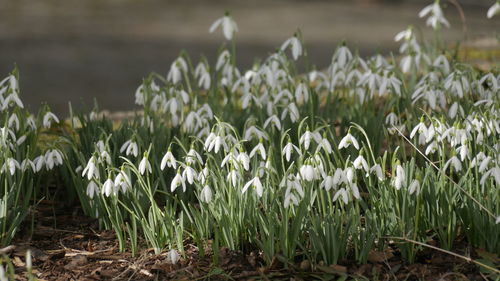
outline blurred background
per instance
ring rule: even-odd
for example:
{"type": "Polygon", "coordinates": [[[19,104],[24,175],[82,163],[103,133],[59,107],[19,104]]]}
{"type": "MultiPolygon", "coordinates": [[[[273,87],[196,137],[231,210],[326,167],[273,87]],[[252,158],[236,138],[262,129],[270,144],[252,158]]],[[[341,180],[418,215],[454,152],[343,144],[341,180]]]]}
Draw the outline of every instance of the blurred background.
{"type": "MultiPolygon", "coordinates": [[[[238,62],[240,68],[250,67],[257,58],[264,58],[299,28],[302,32],[308,54],[311,62],[321,68],[328,64],[336,47],[342,40],[365,56],[377,53],[388,54],[397,50],[398,46],[393,40],[395,34],[411,24],[420,28],[427,37],[432,39],[432,31],[418,16],[418,12],[433,0],[347,0],[343,1],[283,0],[219,0],[67,0],[63,1],[47,0],[0,0],[0,77],[5,77],[17,64],[21,74],[21,96],[27,107],[34,111],[44,102],[48,103],[57,114],[68,116],[68,101],[77,110],[91,109],[95,98],[101,109],[118,110],[129,110],[134,108],[134,92],[145,76],[153,71],[166,75],[172,62],[182,50],[186,50],[196,62],[203,53],[213,63],[219,46],[224,40],[220,31],[210,35],[208,29],[214,20],[222,16],[226,10],[230,11],[240,29],[236,35],[238,62]]],[[[500,17],[486,19],[486,11],[496,0],[458,0],[465,14],[469,39],[493,38],[500,28],[500,17]]],[[[446,5],[444,12],[451,25],[444,33],[447,42],[451,44],[463,39],[462,24],[457,8],[449,1],[441,0],[446,5]]]]}

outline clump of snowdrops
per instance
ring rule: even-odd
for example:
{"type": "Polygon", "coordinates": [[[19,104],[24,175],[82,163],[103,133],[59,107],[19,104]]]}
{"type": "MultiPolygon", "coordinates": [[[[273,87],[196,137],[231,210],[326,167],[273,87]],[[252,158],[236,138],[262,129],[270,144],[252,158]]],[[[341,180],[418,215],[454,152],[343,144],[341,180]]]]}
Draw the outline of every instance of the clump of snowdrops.
{"type": "MultiPolygon", "coordinates": [[[[388,59],[380,55],[364,59],[341,43],[334,52],[331,62],[324,70],[301,69],[296,62],[307,56],[299,30],[266,59],[247,70],[240,70],[236,64],[234,37],[239,29],[228,13],[210,26],[210,32],[221,29],[226,40],[213,65],[204,59],[195,64],[185,52],[172,62],[165,75],[153,73],[146,77],[135,93],[135,103],[142,108],[135,117],[117,124],[93,111],[89,114],[72,114],[70,121],[74,134],[67,134],[65,151],[45,152],[42,161],[47,168],[64,163],[60,171],[65,185],[74,189],[86,214],[97,219],[102,227],[116,231],[121,250],[131,249],[133,254],[137,253],[141,236],[156,253],[167,250],[175,263],[183,253],[186,239],[194,243],[202,256],[209,243],[215,253],[220,246],[235,250],[259,249],[266,264],[276,258],[289,263],[300,257],[318,263],[334,264],[346,258],[365,263],[371,251],[397,247],[406,261],[412,262],[425,243],[434,239],[442,249],[452,250],[458,237],[464,237],[470,245],[500,253],[500,140],[499,70],[485,73],[459,61],[438,42],[428,43],[410,27],[396,35],[395,40],[401,43],[399,59],[388,59]]],[[[14,98],[2,98],[15,106],[9,112],[17,111],[20,122],[10,121],[9,113],[1,116],[6,129],[18,124],[17,132],[5,133],[5,139],[28,134],[26,146],[18,145],[3,154],[2,180],[26,189],[26,181],[39,180],[38,164],[15,164],[40,154],[35,137],[39,131],[17,101],[15,75],[2,81],[2,97],[11,94],[14,98]],[[26,166],[23,173],[15,172],[26,166]]],[[[419,13],[438,34],[449,25],[437,1],[419,13]]],[[[39,119],[57,120],[44,114],[39,119]]]]}

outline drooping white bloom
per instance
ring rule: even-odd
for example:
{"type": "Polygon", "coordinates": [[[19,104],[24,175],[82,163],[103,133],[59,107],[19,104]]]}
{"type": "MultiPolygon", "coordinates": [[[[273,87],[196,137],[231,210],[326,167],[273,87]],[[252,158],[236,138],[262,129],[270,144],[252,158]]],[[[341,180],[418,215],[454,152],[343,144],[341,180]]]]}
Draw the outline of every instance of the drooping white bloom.
{"type": "Polygon", "coordinates": [[[172,83],[176,84],[182,80],[182,74],[183,72],[187,72],[188,69],[187,64],[184,58],[180,57],[179,56],[171,65],[170,70],[168,74],[167,75],[167,80],[172,82],[172,83]]]}
{"type": "Polygon", "coordinates": [[[321,142],[320,140],[317,150],[318,152],[321,149],[323,149],[326,153],[331,154],[333,151],[330,143],[327,138],[321,138],[321,142]]]}
{"type": "Polygon", "coordinates": [[[266,151],[262,143],[262,141],[260,141],[252,150],[249,155],[250,158],[253,158],[254,154],[255,156],[258,151],[260,155],[262,159],[262,160],[266,160],[266,151]]]}
{"type": "Polygon", "coordinates": [[[192,167],[188,166],[186,166],[182,174],[183,181],[187,181],[189,184],[193,184],[195,178],[196,179],[197,177],[197,173],[192,167]]]}
{"type": "Polygon", "coordinates": [[[242,190],[242,193],[245,193],[250,186],[254,187],[258,196],[261,197],[262,197],[263,193],[263,187],[259,177],[257,177],[257,176],[253,178],[245,184],[242,190]]]}
{"type": "Polygon", "coordinates": [[[452,165],[451,166],[455,169],[456,172],[461,171],[462,167],[461,161],[460,160],[457,156],[453,156],[445,163],[444,170],[447,170],[448,166],[452,165]]]}
{"type": "Polygon", "coordinates": [[[127,190],[128,189],[132,187],[131,184],[131,182],[128,176],[125,172],[126,171],[121,170],[115,178],[114,183],[114,188],[116,189],[121,188],[121,189],[124,194],[127,190]]]}
{"type": "Polygon", "coordinates": [[[182,185],[183,189],[183,193],[184,192],[186,191],[186,187],[185,180],[181,175],[179,171],[177,171],[176,176],[172,179],[171,184],[171,192],[174,192],[179,185],[182,185]]]}
{"type": "Polygon", "coordinates": [[[87,179],[90,180],[94,177],[96,171],[96,160],[94,156],[92,156],[89,160],[87,164],[82,173],[82,177],[86,177],[84,176],[87,175],[87,179]]]}
{"type": "Polygon", "coordinates": [[[295,146],[292,142],[288,141],[288,142],[285,146],[282,151],[282,155],[285,155],[285,159],[289,162],[291,157],[291,155],[294,149],[297,153],[301,154],[299,148],[295,146]]]}
{"type": "Polygon", "coordinates": [[[86,191],[87,196],[89,196],[92,200],[93,198],[96,193],[97,195],[99,189],[96,183],[92,180],[91,180],[87,186],[86,191]]]}
{"type": "Polygon", "coordinates": [[[291,46],[292,54],[293,59],[295,60],[299,59],[297,58],[302,55],[302,46],[300,40],[296,37],[298,36],[293,36],[285,41],[282,45],[281,48],[282,51],[286,50],[289,47],[287,46],[291,46]]]}
{"type": "Polygon", "coordinates": [[[146,155],[145,155],[141,161],[140,160],[139,166],[138,168],[141,175],[145,175],[144,174],[146,171],[150,173],[152,173],[152,168],[150,163],[146,155]]]}
{"type": "Polygon", "coordinates": [[[370,169],[367,162],[363,156],[361,155],[360,155],[354,160],[353,165],[353,167],[356,169],[364,169],[368,176],[370,169]]]}
{"type": "Polygon", "coordinates": [[[344,204],[348,204],[349,198],[348,199],[348,194],[345,188],[340,188],[335,194],[333,198],[334,203],[341,195],[344,204]]]}
{"type": "Polygon", "coordinates": [[[116,192],[115,187],[114,181],[112,179],[108,178],[103,185],[102,192],[106,197],[109,197],[111,194],[116,192]]]}
{"type": "Polygon", "coordinates": [[[376,164],[370,168],[370,172],[375,173],[375,174],[380,182],[381,181],[385,179],[381,166],[378,164],[376,164]]]}
{"type": "Polygon", "coordinates": [[[178,253],[175,249],[171,249],[167,254],[167,256],[169,259],[172,265],[173,264],[177,264],[177,263],[180,259],[180,255],[178,253]]]}
{"type": "Polygon", "coordinates": [[[487,18],[491,18],[499,13],[500,13],[500,3],[498,0],[496,3],[489,8],[487,14],[487,18]]]}
{"type": "Polygon", "coordinates": [[[395,41],[398,42],[402,40],[403,38],[406,41],[410,40],[412,38],[413,32],[411,27],[408,28],[398,33],[394,38],[395,41]]]}
{"type": "MultiPolygon", "coordinates": [[[[63,164],[62,153],[57,149],[51,149],[53,150],[48,150],[45,154],[45,162],[47,169],[51,170],[52,169],[56,166],[62,165],[63,164]]],[[[99,178],[98,171],[97,172],[96,178],[99,178]]]]}
{"type": "Polygon", "coordinates": [[[250,158],[247,154],[246,152],[240,152],[236,158],[237,162],[241,164],[243,166],[244,170],[248,171],[250,166],[249,167],[250,162],[250,158]]]}
{"type": "Polygon", "coordinates": [[[27,169],[31,168],[33,172],[36,172],[36,167],[34,163],[34,162],[29,159],[24,159],[21,163],[21,169],[24,171],[29,170],[27,169]]]}
{"type": "Polygon", "coordinates": [[[176,170],[177,166],[176,160],[171,151],[170,147],[167,152],[162,159],[160,167],[162,171],[163,169],[164,171],[165,166],[171,167],[176,170]]]}
{"type": "Polygon", "coordinates": [[[132,155],[134,155],[134,157],[137,157],[138,153],[138,147],[137,143],[131,140],[128,140],[122,145],[120,149],[120,153],[123,153],[125,150],[125,152],[127,156],[132,155]]]}
{"type": "Polygon", "coordinates": [[[340,149],[349,147],[351,143],[358,151],[359,149],[359,145],[356,139],[348,132],[348,134],[343,138],[339,144],[338,148],[340,151],[340,149]]]}
{"type": "Polygon", "coordinates": [[[396,168],[396,172],[392,182],[394,187],[398,190],[400,190],[406,183],[406,177],[405,172],[402,166],[401,165],[397,165],[396,168]]]}
{"type": "Polygon", "coordinates": [[[46,128],[50,128],[51,126],[52,121],[59,123],[59,120],[56,115],[51,112],[48,112],[44,115],[43,120],[43,126],[46,128]]]}
{"type": "Polygon", "coordinates": [[[202,202],[209,203],[212,199],[212,192],[211,188],[207,185],[205,185],[201,192],[200,197],[200,201],[202,202]]]}
{"type": "Polygon", "coordinates": [[[239,179],[240,178],[240,174],[236,172],[236,170],[235,169],[231,169],[227,176],[227,181],[234,187],[236,187],[239,179]]]}
{"type": "Polygon", "coordinates": [[[336,186],[334,183],[334,177],[329,175],[326,175],[323,180],[321,184],[320,183],[320,187],[325,188],[326,191],[328,191],[336,186]]]}
{"type": "Polygon", "coordinates": [[[212,33],[221,25],[224,36],[227,40],[231,40],[233,38],[234,34],[234,33],[238,31],[238,28],[236,23],[228,13],[226,13],[226,15],[221,18],[217,19],[211,26],[209,30],[210,33],[212,33]]]}
{"type": "Polygon", "coordinates": [[[11,176],[13,176],[15,172],[16,169],[20,170],[20,166],[17,160],[16,160],[12,158],[8,158],[4,166],[4,169],[8,169],[11,176]]]}
{"type": "Polygon", "coordinates": [[[418,180],[416,179],[414,179],[411,183],[408,189],[410,194],[412,194],[416,192],[417,196],[420,192],[420,184],[418,180]]]}
{"type": "Polygon", "coordinates": [[[427,19],[426,24],[436,30],[437,29],[442,25],[449,27],[449,23],[445,18],[439,3],[439,0],[436,0],[434,3],[427,6],[422,9],[419,13],[419,17],[421,18],[426,17],[428,14],[429,16],[427,19]]]}
{"type": "Polygon", "coordinates": [[[274,125],[277,130],[281,130],[281,122],[277,116],[276,115],[272,115],[265,121],[264,125],[264,129],[266,129],[270,124],[274,125]]]}
{"type": "Polygon", "coordinates": [[[315,177],[315,173],[314,168],[313,166],[309,164],[306,164],[301,166],[299,171],[300,173],[301,178],[306,181],[313,181],[315,177]]]}

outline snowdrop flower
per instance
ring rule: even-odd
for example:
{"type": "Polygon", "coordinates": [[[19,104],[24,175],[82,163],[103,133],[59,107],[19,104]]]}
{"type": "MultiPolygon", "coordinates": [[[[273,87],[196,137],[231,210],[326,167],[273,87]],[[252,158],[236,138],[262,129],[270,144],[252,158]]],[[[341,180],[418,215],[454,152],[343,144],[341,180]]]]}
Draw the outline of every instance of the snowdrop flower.
{"type": "Polygon", "coordinates": [[[332,61],[336,61],[341,68],[343,68],[346,64],[348,62],[353,58],[352,54],[348,48],[344,45],[343,45],[339,47],[335,53],[332,59],[332,61]]]}
{"type": "Polygon", "coordinates": [[[370,172],[374,173],[377,177],[379,181],[383,181],[385,179],[381,166],[378,164],[376,164],[370,168],[370,172]]]}
{"type": "Polygon", "coordinates": [[[171,152],[171,148],[169,148],[167,152],[164,156],[161,161],[161,165],[160,166],[161,170],[165,170],[164,169],[167,165],[169,168],[172,167],[174,169],[178,168],[177,167],[176,159],[175,158],[171,152]]]}
{"type": "Polygon", "coordinates": [[[122,145],[120,149],[120,153],[123,153],[125,150],[126,156],[127,156],[131,154],[132,155],[135,157],[137,157],[138,153],[138,147],[137,143],[131,140],[128,140],[122,145]]]}
{"type": "MultiPolygon", "coordinates": [[[[41,170],[45,165],[45,157],[43,155],[39,155],[41,156],[36,157],[33,161],[35,165],[36,168],[36,172],[42,171],[41,170]]],[[[82,177],[84,176],[83,174],[82,177]]]]}
{"type": "Polygon", "coordinates": [[[292,54],[293,59],[295,60],[299,59],[297,58],[302,55],[302,46],[300,41],[297,36],[293,36],[285,41],[282,45],[281,48],[282,51],[286,50],[289,47],[287,46],[291,46],[292,54]]]}
{"type": "Polygon", "coordinates": [[[343,203],[345,204],[348,204],[349,199],[348,198],[348,194],[345,188],[340,188],[335,194],[333,198],[334,203],[341,195],[343,203]]]}
{"type": "Polygon", "coordinates": [[[21,164],[21,169],[24,171],[28,170],[28,168],[31,168],[33,172],[36,172],[36,167],[34,163],[34,162],[29,159],[24,159],[21,164]]]}
{"type": "Polygon", "coordinates": [[[188,68],[186,61],[182,57],[178,57],[171,65],[171,67],[169,72],[167,76],[167,80],[173,82],[171,83],[176,84],[182,80],[182,72],[187,72],[188,68]]]}
{"type": "Polygon", "coordinates": [[[112,191],[113,193],[117,191],[113,190],[115,189],[115,185],[113,181],[109,178],[108,178],[103,185],[102,193],[105,194],[106,197],[108,197],[111,195],[112,191]]]}
{"type": "Polygon", "coordinates": [[[176,176],[172,179],[171,184],[171,192],[174,192],[179,185],[182,185],[183,189],[183,193],[184,191],[185,193],[186,189],[185,179],[181,176],[180,171],[177,171],[176,176]]]}
{"type": "Polygon", "coordinates": [[[491,18],[499,13],[500,13],[500,1],[497,1],[496,3],[489,8],[487,14],[487,18],[491,18]]]}
{"type": "MultiPolygon", "coordinates": [[[[47,167],[49,170],[53,169],[54,166],[62,165],[63,163],[62,157],[62,153],[58,150],[57,149],[53,149],[46,152],[45,157],[45,163],[47,167]]],[[[98,176],[99,175],[95,176],[98,177],[98,176]]]]}
{"type": "Polygon", "coordinates": [[[456,172],[461,171],[462,167],[461,161],[455,156],[453,156],[445,163],[444,170],[447,170],[448,166],[452,165],[456,172]]]}
{"type": "Polygon", "coordinates": [[[152,168],[147,156],[148,155],[144,155],[144,156],[140,162],[139,165],[139,171],[141,175],[145,175],[144,174],[147,170],[150,173],[152,173],[152,168]]]}
{"type": "Polygon", "coordinates": [[[276,115],[272,115],[265,121],[264,125],[264,129],[266,129],[270,124],[274,125],[277,130],[281,130],[281,123],[279,119],[276,115]]]}
{"type": "Polygon", "coordinates": [[[12,177],[14,174],[16,169],[20,170],[20,166],[17,160],[16,160],[12,158],[8,158],[5,164],[4,165],[4,169],[8,169],[12,177]]]}
{"type": "Polygon", "coordinates": [[[406,177],[405,172],[402,166],[398,164],[396,167],[396,174],[394,178],[393,179],[393,186],[397,189],[395,190],[399,190],[405,185],[406,181],[406,177]]]}
{"type": "Polygon", "coordinates": [[[240,152],[236,158],[237,162],[241,164],[243,166],[244,170],[248,171],[249,170],[250,158],[247,154],[246,152],[240,152]]]}
{"type": "Polygon", "coordinates": [[[20,126],[19,121],[17,114],[13,113],[8,120],[8,127],[12,127],[15,126],[15,131],[18,131],[20,126]]]}
{"type": "Polygon", "coordinates": [[[291,158],[291,155],[294,149],[299,155],[301,154],[299,148],[296,146],[289,140],[287,144],[285,146],[282,151],[282,155],[285,155],[285,159],[289,162],[291,158]]]}
{"type": "Polygon", "coordinates": [[[302,165],[299,171],[300,173],[301,178],[309,182],[314,180],[315,176],[314,168],[313,166],[309,164],[304,164],[306,165],[302,165]]]}
{"type": "Polygon", "coordinates": [[[131,184],[131,182],[128,176],[122,168],[122,169],[115,178],[114,183],[115,188],[121,188],[123,193],[125,193],[127,190],[128,189],[132,187],[131,184]]]}
{"type": "Polygon", "coordinates": [[[97,194],[99,189],[96,183],[92,180],[91,180],[87,186],[86,191],[87,196],[89,196],[92,200],[94,196],[96,194],[97,194]]]}
{"type": "Polygon", "coordinates": [[[182,174],[183,181],[185,181],[187,178],[187,182],[190,184],[193,184],[195,178],[197,178],[197,174],[195,170],[191,167],[189,166],[190,165],[186,166],[182,174]]]}
{"type": "Polygon", "coordinates": [[[200,197],[200,201],[202,202],[209,203],[212,199],[212,191],[208,185],[205,185],[201,192],[200,197]]]}
{"type": "Polygon", "coordinates": [[[367,162],[364,157],[360,154],[354,161],[353,163],[353,167],[356,169],[364,169],[368,176],[370,169],[367,162]]]}
{"type": "MultiPolygon", "coordinates": [[[[98,172],[96,168],[96,159],[93,155],[89,160],[87,164],[82,173],[82,177],[86,177],[84,176],[87,175],[87,179],[90,180],[96,175],[98,174],[98,172]]],[[[98,178],[98,176],[95,177],[98,178]]]]}
{"type": "Polygon", "coordinates": [[[266,151],[264,147],[261,139],[258,144],[254,147],[250,153],[249,157],[252,158],[253,158],[254,154],[255,156],[257,152],[259,152],[262,159],[262,160],[266,160],[266,151]]]}
{"type": "Polygon", "coordinates": [[[234,187],[236,187],[238,183],[238,180],[241,178],[239,173],[237,173],[235,169],[232,168],[228,174],[227,177],[228,182],[234,187]]]}
{"type": "Polygon", "coordinates": [[[408,27],[408,28],[398,33],[394,38],[395,41],[398,42],[402,40],[403,38],[405,41],[409,41],[412,38],[413,32],[411,27],[408,27]]]}
{"type": "Polygon", "coordinates": [[[320,187],[324,188],[327,192],[328,191],[336,186],[336,184],[334,184],[334,177],[329,175],[326,175],[320,185],[320,187]]]}
{"type": "Polygon", "coordinates": [[[417,196],[420,192],[420,184],[418,180],[416,179],[414,179],[411,183],[408,189],[409,189],[409,191],[410,195],[411,195],[416,192],[417,196]]]}
{"type": "Polygon", "coordinates": [[[497,166],[492,168],[482,175],[480,182],[481,185],[484,185],[488,177],[493,177],[497,184],[498,185],[500,185],[500,167],[497,166]]]}
{"type": "Polygon", "coordinates": [[[359,145],[356,139],[348,132],[348,134],[343,138],[339,144],[338,148],[340,151],[340,149],[349,147],[351,143],[358,151],[359,149],[359,145]]]}
{"type": "Polygon", "coordinates": [[[224,36],[227,40],[231,40],[233,38],[234,34],[234,33],[238,31],[238,28],[236,23],[231,17],[227,11],[225,15],[225,16],[216,20],[211,26],[209,30],[210,33],[212,33],[221,25],[224,36]]]}
{"type": "Polygon", "coordinates": [[[250,186],[254,187],[258,196],[261,197],[262,197],[263,193],[263,187],[259,177],[255,177],[245,184],[242,190],[242,193],[245,193],[250,186]]]}
{"type": "Polygon", "coordinates": [[[186,164],[188,164],[188,165],[196,163],[197,160],[198,162],[199,163],[203,163],[202,159],[199,153],[192,147],[191,147],[186,156],[186,164]]]}
{"type": "Polygon", "coordinates": [[[435,30],[439,28],[441,24],[447,27],[449,27],[449,23],[445,18],[439,3],[439,0],[436,0],[434,3],[427,6],[422,9],[419,13],[419,17],[421,18],[426,17],[428,14],[429,16],[426,22],[427,26],[432,26],[435,30]]]}
{"type": "Polygon", "coordinates": [[[178,253],[175,249],[171,249],[167,254],[167,256],[172,264],[177,264],[177,263],[180,259],[180,255],[178,253]]]}
{"type": "Polygon", "coordinates": [[[43,126],[46,128],[50,128],[51,126],[52,121],[56,121],[54,122],[59,123],[59,120],[56,115],[51,112],[48,112],[44,115],[43,120],[43,126]]]}

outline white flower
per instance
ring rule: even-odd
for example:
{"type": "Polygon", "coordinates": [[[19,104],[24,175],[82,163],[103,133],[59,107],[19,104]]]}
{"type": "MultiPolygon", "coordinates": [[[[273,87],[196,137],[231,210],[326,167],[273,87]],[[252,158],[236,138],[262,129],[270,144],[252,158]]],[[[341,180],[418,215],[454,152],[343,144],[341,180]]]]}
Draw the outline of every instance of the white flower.
{"type": "Polygon", "coordinates": [[[138,147],[137,143],[131,140],[128,140],[122,145],[120,149],[120,153],[123,153],[125,150],[125,152],[127,156],[131,154],[135,156],[133,157],[137,157],[138,153],[138,147]]]}
{"type": "Polygon", "coordinates": [[[462,167],[461,161],[455,156],[453,156],[445,163],[444,170],[447,170],[448,166],[452,165],[456,172],[461,171],[462,167]]]}
{"type": "Polygon", "coordinates": [[[220,26],[222,26],[222,29],[224,36],[227,40],[231,40],[233,37],[235,32],[239,31],[238,30],[237,24],[235,22],[229,15],[227,12],[224,17],[217,19],[211,26],[209,30],[210,33],[212,33],[220,26]]]}
{"type": "Polygon", "coordinates": [[[128,190],[127,189],[131,188],[131,182],[129,178],[126,173],[122,170],[121,170],[115,178],[114,183],[114,188],[116,188],[116,189],[121,187],[123,193],[124,193],[128,190]]]}
{"type": "Polygon", "coordinates": [[[361,155],[359,155],[355,160],[353,163],[353,167],[356,169],[364,169],[368,174],[370,170],[367,162],[363,156],[361,155]]]}
{"type": "Polygon", "coordinates": [[[306,130],[306,131],[301,137],[299,141],[299,144],[304,145],[304,147],[307,151],[308,150],[311,142],[311,139],[313,139],[317,142],[320,143],[322,138],[321,139],[321,135],[317,132],[312,133],[308,130],[306,130]]]}
{"type": "Polygon", "coordinates": [[[237,173],[235,169],[231,169],[231,170],[228,174],[227,179],[230,184],[235,188],[238,182],[239,177],[240,178],[239,174],[237,173]]]}
{"type": "Polygon", "coordinates": [[[242,193],[245,193],[250,186],[254,187],[258,196],[261,197],[262,197],[263,193],[263,187],[259,177],[255,177],[245,184],[242,190],[242,193]]]}
{"type": "Polygon", "coordinates": [[[408,28],[398,33],[394,38],[395,41],[398,42],[402,40],[403,38],[406,41],[410,40],[412,36],[413,32],[411,27],[408,28]]]}
{"type": "Polygon", "coordinates": [[[424,17],[430,14],[426,22],[427,25],[433,27],[433,29],[437,29],[439,28],[441,24],[447,26],[445,27],[449,27],[449,23],[444,16],[444,15],[439,4],[439,0],[436,0],[434,3],[427,6],[422,9],[419,13],[419,17],[423,18],[424,17]]]}
{"type": "Polygon", "coordinates": [[[171,184],[171,192],[174,192],[179,185],[182,185],[183,189],[183,192],[187,191],[186,190],[185,180],[181,175],[179,171],[175,174],[177,175],[172,179],[171,184]]]}
{"type": "Polygon", "coordinates": [[[96,160],[94,156],[92,156],[89,160],[87,164],[82,173],[82,177],[86,177],[84,176],[87,175],[87,179],[90,180],[93,178],[97,170],[96,169],[96,160]]]}
{"type": "Polygon", "coordinates": [[[98,187],[96,183],[92,180],[92,182],[91,180],[87,186],[86,193],[91,199],[92,199],[97,192],[98,192],[98,187]]]}
{"type": "Polygon", "coordinates": [[[401,165],[397,165],[396,170],[396,174],[394,178],[393,179],[393,186],[398,190],[399,190],[405,185],[406,181],[406,177],[405,172],[402,166],[401,165]]]}
{"type": "Polygon", "coordinates": [[[334,183],[334,177],[329,175],[327,175],[323,180],[321,184],[320,183],[320,187],[325,188],[326,191],[328,191],[336,186],[334,183]]]}
{"type": "Polygon", "coordinates": [[[250,159],[246,152],[240,152],[236,158],[237,161],[243,166],[244,170],[248,171],[249,169],[250,159]]]}
{"type": "Polygon", "coordinates": [[[418,180],[414,179],[411,183],[408,189],[409,189],[409,193],[412,194],[416,192],[417,194],[417,196],[420,192],[420,184],[418,180]]]}
{"type": "Polygon", "coordinates": [[[289,162],[291,157],[291,155],[294,149],[296,150],[296,152],[300,154],[300,151],[298,147],[292,144],[293,143],[289,141],[285,146],[282,151],[282,155],[285,155],[286,160],[289,162]]]}
{"type": "Polygon", "coordinates": [[[292,37],[288,39],[282,44],[281,49],[283,52],[289,46],[291,46],[292,52],[292,56],[294,60],[297,60],[300,55],[301,57],[302,53],[302,46],[300,40],[295,36],[292,37]]]}
{"type": "Polygon", "coordinates": [[[144,156],[142,160],[140,161],[139,166],[139,171],[141,175],[145,175],[144,174],[147,170],[150,173],[152,173],[152,168],[150,163],[147,157],[148,156],[144,156]]]}
{"type": "Polygon", "coordinates": [[[333,198],[333,201],[336,201],[341,195],[342,197],[342,199],[345,204],[348,204],[348,194],[345,188],[340,188],[335,194],[333,198]]]}
{"type": "Polygon", "coordinates": [[[181,81],[182,77],[182,72],[187,72],[188,69],[186,61],[182,57],[178,57],[171,65],[171,67],[169,72],[167,76],[167,80],[172,82],[172,83],[176,84],[181,81]]]}
{"type": "Polygon", "coordinates": [[[264,125],[264,129],[266,129],[270,124],[274,125],[277,130],[281,130],[281,123],[279,119],[276,115],[272,115],[265,121],[264,125]]]}
{"type": "Polygon", "coordinates": [[[322,148],[326,153],[331,154],[333,151],[330,143],[327,138],[321,138],[321,140],[317,149],[317,152],[322,148]]]}
{"type": "Polygon", "coordinates": [[[212,197],[212,192],[211,188],[207,185],[205,185],[201,192],[200,197],[200,201],[202,202],[209,203],[211,201],[212,197]]]}
{"type": "Polygon", "coordinates": [[[103,185],[102,193],[105,194],[106,197],[109,197],[113,191],[114,193],[115,191],[115,185],[113,181],[109,178],[108,178],[103,185]]]}
{"type": "Polygon", "coordinates": [[[496,15],[500,12],[500,4],[497,0],[497,2],[489,8],[487,14],[487,18],[491,18],[496,15]]]}
{"type": "Polygon", "coordinates": [[[349,133],[348,133],[341,141],[339,144],[338,149],[346,148],[350,146],[350,144],[354,144],[353,145],[357,150],[359,150],[359,145],[356,139],[349,133]]]}
{"type": "Polygon", "coordinates": [[[311,181],[314,180],[315,176],[315,174],[314,169],[312,165],[307,164],[302,166],[301,165],[300,172],[299,170],[301,178],[307,181],[311,181]]]}
{"type": "Polygon", "coordinates": [[[193,184],[195,178],[197,178],[197,174],[195,170],[192,167],[188,166],[184,169],[184,170],[182,174],[183,181],[187,180],[189,184],[193,184]]]}
{"type": "Polygon", "coordinates": [[[171,152],[171,150],[169,149],[162,159],[160,167],[162,171],[163,169],[164,171],[165,166],[171,167],[174,169],[178,168],[177,167],[176,159],[175,158],[171,152]]]}
{"type": "Polygon", "coordinates": [[[43,126],[46,128],[50,128],[51,126],[51,122],[54,121],[57,123],[59,123],[59,120],[56,115],[51,112],[48,112],[44,115],[43,120],[43,126]]]}
{"type": "Polygon", "coordinates": [[[19,165],[18,161],[12,158],[8,158],[6,162],[6,169],[7,167],[9,171],[12,176],[14,175],[16,169],[20,169],[20,165],[19,165]]]}
{"type": "Polygon", "coordinates": [[[171,250],[167,253],[167,255],[169,259],[172,264],[176,264],[180,259],[180,256],[176,250],[173,249],[171,250]]]}
{"type": "Polygon", "coordinates": [[[262,160],[266,160],[266,151],[261,141],[259,144],[254,147],[250,153],[249,157],[252,158],[257,153],[255,152],[259,152],[262,159],[262,160]]]}
{"type": "Polygon", "coordinates": [[[381,166],[378,164],[376,164],[370,168],[370,172],[375,173],[379,181],[385,180],[384,179],[384,175],[381,166]]]}

